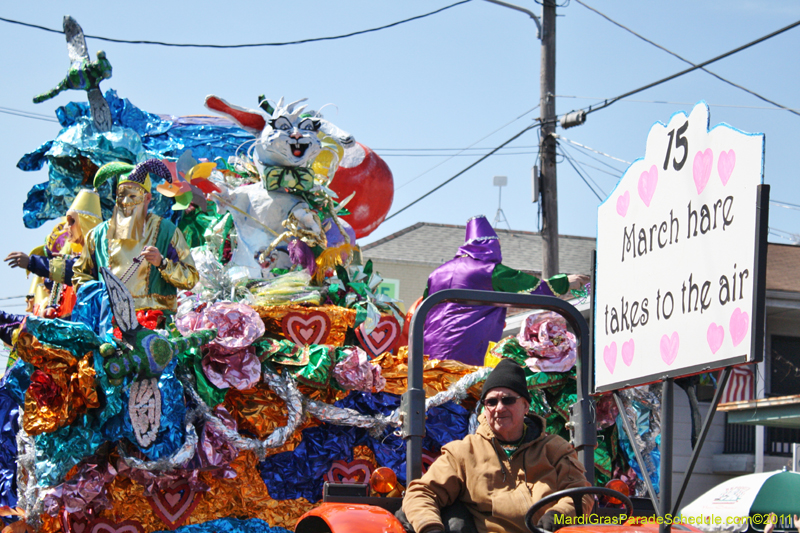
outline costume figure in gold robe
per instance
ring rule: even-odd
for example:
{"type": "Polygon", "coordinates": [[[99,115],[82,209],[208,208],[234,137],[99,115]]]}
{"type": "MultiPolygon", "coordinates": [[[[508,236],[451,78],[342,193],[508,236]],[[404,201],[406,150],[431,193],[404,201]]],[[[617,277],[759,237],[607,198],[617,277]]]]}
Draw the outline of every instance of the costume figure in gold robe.
{"type": "Polygon", "coordinates": [[[106,267],[126,285],[131,292],[137,310],[152,309],[161,310],[167,313],[175,312],[177,305],[177,289],[190,290],[197,282],[199,277],[183,234],[168,220],[147,212],[147,208],[151,199],[151,173],[171,182],[172,178],[168,168],[159,160],[151,159],[134,166],[123,162],[115,162],[105,165],[98,170],[94,182],[95,188],[111,177],[118,177],[117,198],[111,219],[99,225],[87,235],[84,252],[74,266],[73,284],[76,292],[84,282],[98,278],[98,268],[106,267]]]}

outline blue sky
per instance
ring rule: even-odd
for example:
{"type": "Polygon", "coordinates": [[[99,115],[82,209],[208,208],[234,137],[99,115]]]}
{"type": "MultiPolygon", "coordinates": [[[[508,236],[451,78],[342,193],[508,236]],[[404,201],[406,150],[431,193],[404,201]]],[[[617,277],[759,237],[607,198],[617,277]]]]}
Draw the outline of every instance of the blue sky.
{"type": "MultiPolygon", "coordinates": [[[[235,104],[254,107],[259,93],[274,99],[307,97],[313,109],[329,103],[324,116],[382,155],[395,174],[394,212],[472,163],[479,155],[512,137],[538,117],[540,48],[533,21],[524,14],[480,0],[473,0],[437,14],[377,32],[331,41],[279,47],[219,50],[124,44],[87,39],[91,55],[103,48],[115,69],[112,79],[102,83],[148,112],[177,115],[210,114],[203,106],[205,95],[216,94],[235,104]]],[[[226,44],[277,42],[344,34],[385,25],[450,5],[456,0],[243,2],[64,2],[50,1],[3,3],[1,17],[58,29],[67,13],[78,20],[86,34],[133,40],[226,44]]],[[[698,70],[589,115],[584,126],[557,132],[570,140],[627,162],[642,156],[649,126],[704,99],[710,106],[712,126],[724,122],[744,131],[766,134],[765,182],[772,186],[772,200],[800,205],[796,142],[800,116],[772,106],[698,70]]],[[[561,114],[629,91],[687,68],[686,64],[620,29],[574,0],[557,10],[557,112],[561,114]]],[[[800,20],[800,4],[794,0],[730,0],[722,1],[584,0],[587,5],[697,64],[800,20]]],[[[386,236],[420,221],[461,224],[476,213],[494,217],[498,196],[491,177],[508,175],[502,207],[512,229],[538,231],[537,205],[530,202],[530,171],[536,160],[537,133],[534,129],[513,142],[505,154],[489,158],[430,197],[385,223],[361,244],[386,236]]],[[[66,73],[68,63],[64,36],[1,22],[3,86],[0,111],[17,110],[53,117],[55,108],[72,100],[85,100],[85,94],[73,91],[42,104],[32,104],[31,97],[53,87],[66,73]]],[[[41,243],[51,224],[32,231],[22,225],[22,205],[31,186],[46,179],[46,171],[25,173],[15,168],[18,158],[58,134],[58,124],[0,112],[3,220],[2,253],[30,249],[41,243]]],[[[792,109],[799,109],[800,27],[707,67],[719,75],[792,109]]],[[[598,199],[565,160],[558,165],[559,225],[561,234],[595,236],[598,199]]],[[[610,193],[627,164],[561,142],[596,184],[599,196],[610,193]]],[[[781,232],[800,233],[800,211],[771,205],[771,242],[789,242],[781,232]]],[[[22,295],[28,288],[23,272],[0,265],[0,297],[22,295]]],[[[538,13],[542,7],[532,0],[518,0],[517,4],[538,13]]],[[[19,311],[18,300],[0,307],[19,311]]],[[[455,250],[442,250],[443,258],[450,258],[455,250]]]]}

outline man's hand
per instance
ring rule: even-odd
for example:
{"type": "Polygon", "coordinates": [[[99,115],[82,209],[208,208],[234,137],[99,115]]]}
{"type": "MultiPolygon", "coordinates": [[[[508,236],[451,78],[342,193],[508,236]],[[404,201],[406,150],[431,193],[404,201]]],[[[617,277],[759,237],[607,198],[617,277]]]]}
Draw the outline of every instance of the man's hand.
{"type": "Polygon", "coordinates": [[[539,521],[537,525],[540,529],[543,529],[547,531],[554,532],[560,528],[564,525],[563,514],[557,511],[549,510],[542,517],[539,521]],[[558,523],[556,523],[556,517],[559,517],[558,523]]]}
{"type": "Polygon", "coordinates": [[[162,255],[156,247],[152,246],[145,246],[139,256],[142,257],[151,264],[157,268],[161,266],[163,259],[162,255]]]}
{"type": "Polygon", "coordinates": [[[27,269],[29,262],[29,257],[27,254],[20,252],[12,252],[3,260],[8,263],[10,267],[15,268],[20,268],[27,269]]]}
{"type": "Polygon", "coordinates": [[[570,290],[579,290],[589,282],[591,278],[586,275],[577,274],[575,275],[569,275],[568,277],[570,290]]]}

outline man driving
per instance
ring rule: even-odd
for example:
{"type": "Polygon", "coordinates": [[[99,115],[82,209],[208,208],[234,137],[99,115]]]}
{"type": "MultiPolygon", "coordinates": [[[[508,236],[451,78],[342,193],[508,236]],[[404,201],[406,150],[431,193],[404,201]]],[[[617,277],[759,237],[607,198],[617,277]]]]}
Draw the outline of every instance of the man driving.
{"type": "MultiPolygon", "coordinates": [[[[446,531],[440,510],[460,502],[469,512],[479,533],[526,533],[525,516],[529,508],[540,499],[555,492],[571,488],[589,486],[574,448],[560,436],[546,434],[544,418],[529,413],[531,397],[528,391],[523,368],[510,359],[502,359],[486,380],[480,398],[485,409],[479,418],[480,425],[476,433],[443,446],[441,455],[421,478],[410,483],[405,494],[402,509],[416,533],[433,533],[446,531]]],[[[563,498],[533,517],[533,523],[546,530],[554,531],[566,521],[556,518],[560,515],[576,516],[572,498],[563,498]]],[[[589,511],[593,505],[593,496],[584,496],[583,509],[589,511]]]]}

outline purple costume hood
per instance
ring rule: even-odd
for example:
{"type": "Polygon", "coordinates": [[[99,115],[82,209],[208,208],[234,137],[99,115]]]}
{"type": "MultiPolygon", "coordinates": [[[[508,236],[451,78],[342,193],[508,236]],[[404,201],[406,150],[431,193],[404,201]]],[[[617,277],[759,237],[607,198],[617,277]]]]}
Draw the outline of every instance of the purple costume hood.
{"type": "Polygon", "coordinates": [[[465,242],[458,250],[456,258],[463,257],[470,257],[479,261],[484,261],[494,263],[498,263],[502,261],[501,249],[498,237],[485,216],[481,215],[470,219],[467,223],[465,242]]]}
{"type": "MultiPolygon", "coordinates": [[[[437,306],[431,310],[426,320],[424,335],[425,353],[432,359],[454,359],[468,364],[482,366],[489,340],[500,340],[505,320],[505,308],[486,306],[465,306],[448,302],[437,306]]],[[[428,278],[428,294],[451,288],[493,290],[492,275],[495,267],[502,259],[500,245],[497,235],[485,217],[481,216],[470,219],[467,224],[466,241],[454,259],[440,266],[428,278]]]]}

